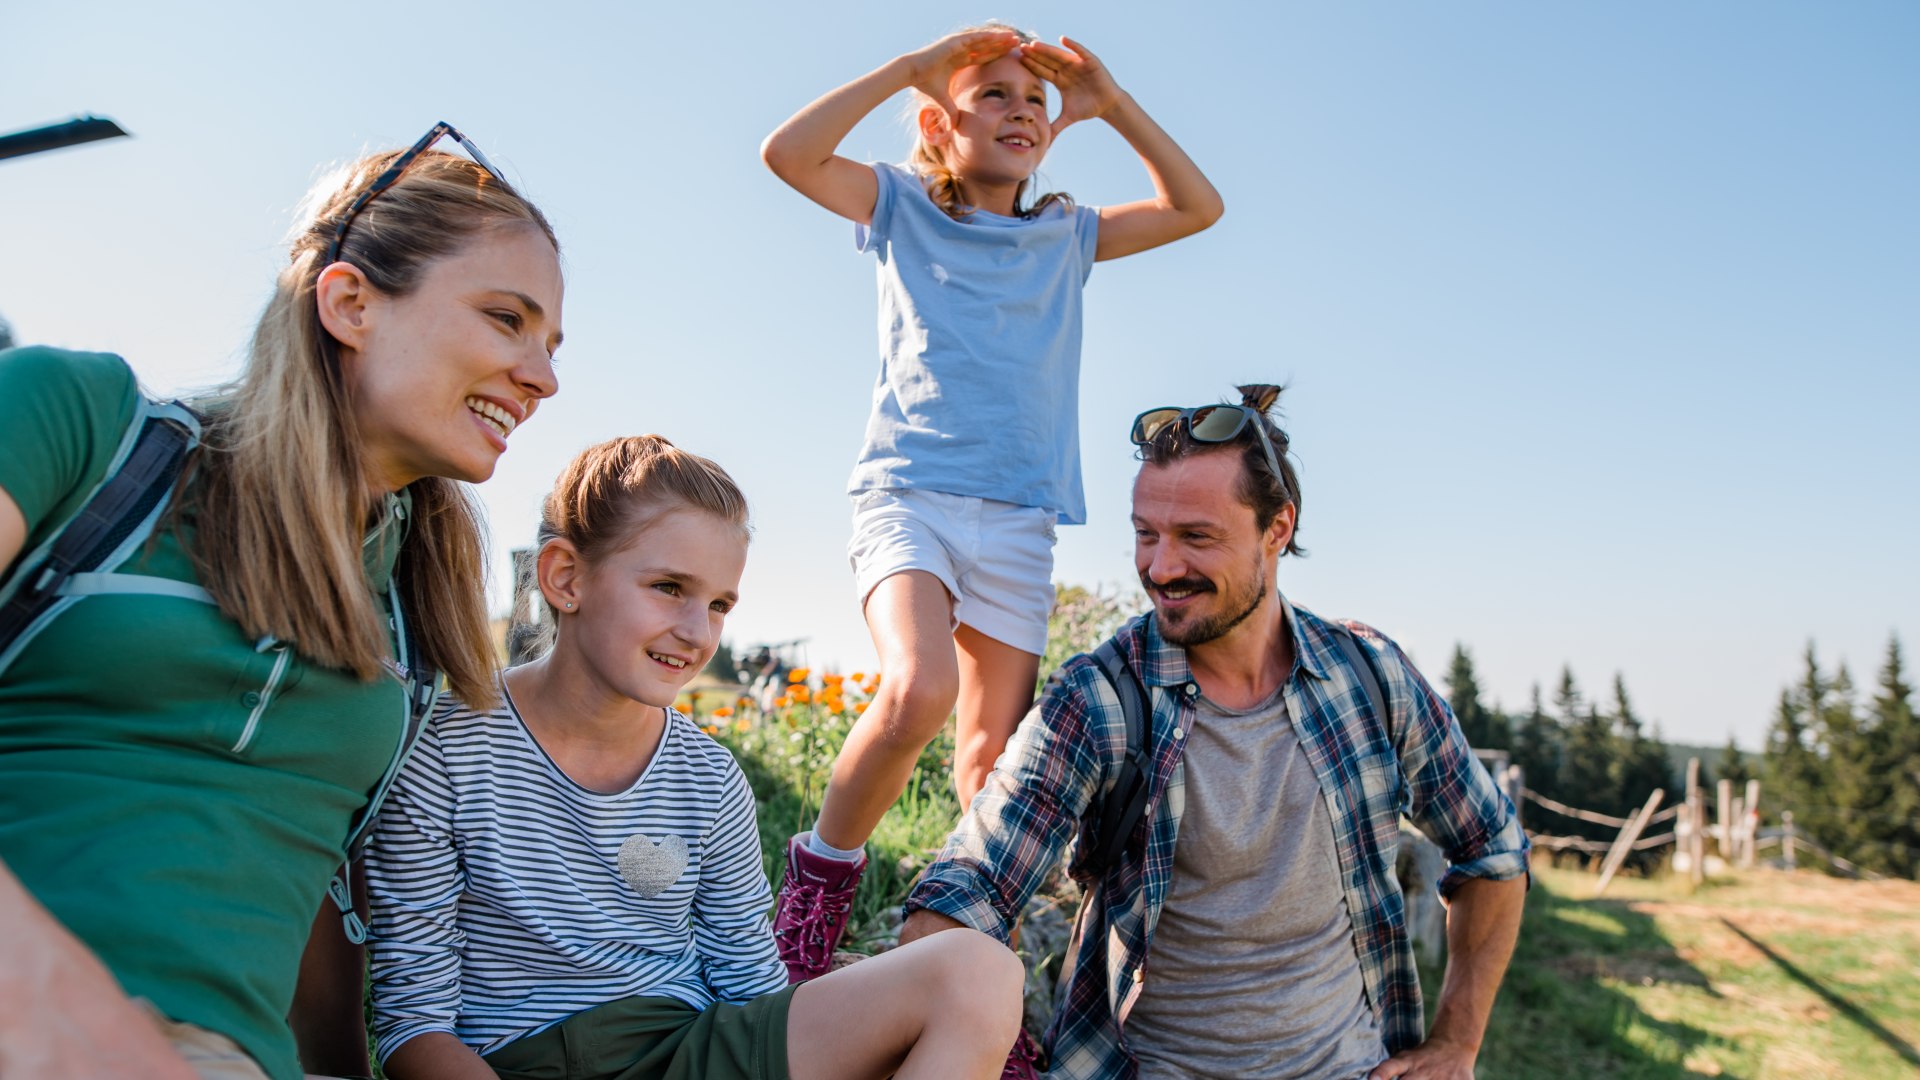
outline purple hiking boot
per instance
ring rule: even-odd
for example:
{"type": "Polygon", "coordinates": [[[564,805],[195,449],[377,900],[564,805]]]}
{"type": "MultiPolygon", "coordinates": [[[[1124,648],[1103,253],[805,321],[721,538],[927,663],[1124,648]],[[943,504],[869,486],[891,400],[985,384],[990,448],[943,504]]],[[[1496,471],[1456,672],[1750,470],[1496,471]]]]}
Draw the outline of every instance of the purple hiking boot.
{"type": "Polygon", "coordinates": [[[1038,1080],[1041,1055],[1038,1045],[1029,1033],[1022,1026],[1001,1073],[1001,1080],[1038,1080]]]}
{"type": "Polygon", "coordinates": [[[788,859],[773,922],[776,949],[789,974],[789,983],[796,984],[821,976],[831,969],[833,955],[847,924],[852,898],[867,864],[865,856],[853,863],[817,854],[806,845],[811,833],[801,833],[790,839],[787,849],[788,859]]]}

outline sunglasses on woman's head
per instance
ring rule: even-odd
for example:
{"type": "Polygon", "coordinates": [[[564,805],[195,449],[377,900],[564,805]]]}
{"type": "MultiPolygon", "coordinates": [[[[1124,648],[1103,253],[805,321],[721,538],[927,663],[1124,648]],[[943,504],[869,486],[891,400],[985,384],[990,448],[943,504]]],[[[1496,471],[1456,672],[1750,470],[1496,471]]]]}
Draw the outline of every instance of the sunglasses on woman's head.
{"type": "Polygon", "coordinates": [[[1227,443],[1235,439],[1251,420],[1273,475],[1284,485],[1285,479],[1262,417],[1257,411],[1247,406],[1228,404],[1212,404],[1192,408],[1160,407],[1139,414],[1133,423],[1130,435],[1133,444],[1146,445],[1171,425],[1181,425],[1193,442],[1205,444],[1227,443]]]}
{"type": "Polygon", "coordinates": [[[478,147],[447,122],[437,123],[407,150],[400,154],[351,204],[337,225],[323,266],[338,260],[345,236],[352,222],[371,200],[395,184],[407,168],[442,136],[451,136],[483,170],[503,185],[510,186],[497,168],[493,167],[478,147]]]}

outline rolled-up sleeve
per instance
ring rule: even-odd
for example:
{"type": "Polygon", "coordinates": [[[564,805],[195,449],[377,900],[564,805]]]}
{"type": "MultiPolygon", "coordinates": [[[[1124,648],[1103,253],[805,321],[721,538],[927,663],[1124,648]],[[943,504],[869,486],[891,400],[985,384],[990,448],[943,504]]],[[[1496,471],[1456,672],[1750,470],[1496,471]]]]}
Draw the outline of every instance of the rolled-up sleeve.
{"type": "Polygon", "coordinates": [[[1091,737],[1092,721],[1119,707],[1116,695],[1090,659],[1076,659],[1020,724],[982,789],[936,859],[905,902],[904,911],[932,910],[1005,942],[1023,906],[1063,855],[1104,775],[1106,740],[1091,737]]]}
{"type": "Polygon", "coordinates": [[[1529,843],[1511,802],[1472,752],[1452,711],[1393,641],[1380,637],[1388,671],[1395,672],[1396,713],[1403,720],[1395,734],[1396,748],[1408,786],[1408,816],[1416,827],[1439,846],[1450,864],[1438,887],[1444,897],[1470,878],[1502,880],[1528,876],[1529,843]]]}

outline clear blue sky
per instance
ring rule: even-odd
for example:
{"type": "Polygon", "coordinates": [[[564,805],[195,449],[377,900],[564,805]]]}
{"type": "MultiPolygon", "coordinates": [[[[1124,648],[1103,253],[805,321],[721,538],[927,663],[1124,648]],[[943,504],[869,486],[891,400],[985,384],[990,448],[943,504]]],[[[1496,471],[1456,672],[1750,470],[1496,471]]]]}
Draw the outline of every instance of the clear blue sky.
{"type": "MultiPolygon", "coordinates": [[[[412,140],[438,118],[460,125],[548,211],[562,234],[569,276],[561,393],[522,431],[485,492],[499,551],[530,540],[539,498],[570,453],[605,436],[654,430],[726,464],[754,500],[758,530],[733,640],[810,637],[813,661],[858,668],[872,658],[844,559],[848,506],[842,494],[877,368],[872,268],[842,223],[783,187],[756,160],[758,140],[809,98],[959,24],[992,15],[1085,41],[1205,168],[1226,199],[1227,217],[1199,238],[1097,268],[1089,285],[1081,415],[1091,525],[1062,530],[1056,577],[1083,585],[1131,580],[1126,422],[1144,406],[1213,400],[1239,381],[1282,381],[1304,488],[1306,560],[1282,563],[1282,588],[1318,612],[1366,619],[1400,640],[1437,679],[1456,640],[1470,645],[1492,697],[1513,709],[1567,664],[1596,693],[1618,672],[1669,738],[1755,746],[1807,640],[1869,680],[1890,632],[1920,647],[1914,408],[1920,389],[1920,8],[1906,2],[1813,3],[1305,5],[1034,4],[933,14],[915,5],[151,4],[25,5],[8,12],[0,131],[93,111],[116,118],[137,137],[0,164],[0,308],[22,340],[122,352],[157,391],[180,391],[228,375],[270,285],[294,204],[324,163],[412,140]]],[[[1113,131],[1092,123],[1066,133],[1044,170],[1052,185],[1094,205],[1141,197],[1145,175],[1113,131]]],[[[891,106],[849,136],[849,156],[898,160],[907,136],[891,106]]]]}

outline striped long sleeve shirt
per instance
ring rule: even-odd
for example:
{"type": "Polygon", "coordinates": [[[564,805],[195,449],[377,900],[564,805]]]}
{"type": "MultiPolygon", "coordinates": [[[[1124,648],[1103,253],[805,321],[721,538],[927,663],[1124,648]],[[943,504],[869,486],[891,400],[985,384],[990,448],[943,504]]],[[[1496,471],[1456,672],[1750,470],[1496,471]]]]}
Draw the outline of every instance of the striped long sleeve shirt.
{"type": "MultiPolygon", "coordinates": [[[[1509,801],[1473,756],[1450,710],[1393,642],[1364,624],[1345,622],[1379,674],[1390,717],[1374,718],[1360,675],[1352,669],[1327,623],[1300,606],[1286,604],[1295,660],[1281,693],[1327,806],[1364,986],[1391,1053],[1413,1046],[1425,1037],[1421,997],[1395,865],[1402,814],[1441,847],[1451,865],[1439,888],[1446,895],[1470,878],[1509,879],[1526,875],[1529,844],[1509,801]]],[[[1068,848],[1125,751],[1126,727],[1117,695],[1093,659],[1075,657],[1017,730],[979,796],[906,902],[906,912],[928,908],[1005,941],[1024,904],[1068,848]]],[[[1184,804],[1183,749],[1199,692],[1182,649],[1163,640],[1151,614],[1129,622],[1115,636],[1148,690],[1149,807],[1119,859],[1083,897],[1073,975],[1059,991],[1059,1007],[1047,1036],[1051,1080],[1129,1080],[1138,1070],[1123,1036],[1125,1019],[1145,979],[1154,925],[1171,889],[1175,843],[1184,804]]]]}
{"type": "Polygon", "coordinates": [[[542,750],[508,703],[487,713],[448,701],[437,711],[381,811],[366,857],[372,907],[371,968],[377,1053],[382,1062],[403,1042],[428,1031],[450,1032],[482,1054],[599,1004],[635,995],[666,996],[702,1009],[716,1001],[741,1002],[786,986],[766,915],[772,898],[761,860],[752,794],[732,756],[672,709],[660,744],[642,776],[625,791],[604,794],[576,785],[542,750]]]}

